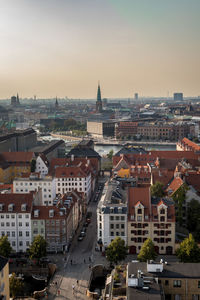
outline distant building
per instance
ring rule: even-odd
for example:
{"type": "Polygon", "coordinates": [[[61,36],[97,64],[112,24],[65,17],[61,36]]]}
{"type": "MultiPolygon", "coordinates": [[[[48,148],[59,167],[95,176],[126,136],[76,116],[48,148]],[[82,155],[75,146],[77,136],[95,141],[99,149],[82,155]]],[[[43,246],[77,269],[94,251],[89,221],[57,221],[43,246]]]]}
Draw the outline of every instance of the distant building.
{"type": "Polygon", "coordinates": [[[177,101],[182,101],[183,99],[183,93],[174,93],[174,100],[177,101]]]}
{"type": "Polygon", "coordinates": [[[58,101],[56,96],[55,107],[56,111],[59,107],[58,101]]]}
{"type": "Polygon", "coordinates": [[[114,137],[115,135],[115,122],[103,121],[87,121],[87,132],[93,136],[96,137],[102,138],[107,136],[108,137],[114,137]]]}
{"type": "Polygon", "coordinates": [[[101,94],[100,85],[98,84],[97,98],[96,105],[96,112],[101,113],[102,111],[102,105],[101,94]]]}
{"type": "Polygon", "coordinates": [[[19,95],[17,93],[17,96],[12,96],[11,99],[11,106],[16,106],[20,105],[19,99],[19,95]]]}
{"type": "Polygon", "coordinates": [[[138,100],[138,93],[135,93],[134,95],[134,99],[137,100],[138,100]]]}

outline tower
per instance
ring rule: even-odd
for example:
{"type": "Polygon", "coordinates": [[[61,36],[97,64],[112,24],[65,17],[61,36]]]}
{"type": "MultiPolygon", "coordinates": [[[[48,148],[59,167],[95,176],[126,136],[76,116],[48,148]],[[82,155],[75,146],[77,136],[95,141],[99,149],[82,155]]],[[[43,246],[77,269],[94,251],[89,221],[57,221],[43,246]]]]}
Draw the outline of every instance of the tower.
{"type": "Polygon", "coordinates": [[[102,111],[102,104],[101,95],[100,84],[98,84],[97,96],[96,107],[96,112],[101,113],[102,111]]]}
{"type": "Polygon", "coordinates": [[[16,104],[19,105],[20,104],[19,100],[19,96],[17,92],[17,94],[16,101],[17,99],[16,104]]]}
{"type": "Polygon", "coordinates": [[[58,109],[58,101],[56,96],[55,108],[58,109]]]}

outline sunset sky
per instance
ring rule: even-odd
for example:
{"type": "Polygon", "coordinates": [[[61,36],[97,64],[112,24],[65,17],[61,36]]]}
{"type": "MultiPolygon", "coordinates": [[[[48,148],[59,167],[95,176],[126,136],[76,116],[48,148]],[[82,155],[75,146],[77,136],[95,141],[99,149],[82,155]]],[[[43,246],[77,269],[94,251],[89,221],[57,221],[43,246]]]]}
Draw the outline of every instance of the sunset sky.
{"type": "Polygon", "coordinates": [[[52,97],[87,98],[95,98],[99,79],[102,91],[102,97],[132,97],[136,91],[142,96],[172,96],[173,92],[183,92],[185,96],[200,96],[200,0],[0,0],[0,98],[8,98],[18,92],[21,97],[52,97]]]}

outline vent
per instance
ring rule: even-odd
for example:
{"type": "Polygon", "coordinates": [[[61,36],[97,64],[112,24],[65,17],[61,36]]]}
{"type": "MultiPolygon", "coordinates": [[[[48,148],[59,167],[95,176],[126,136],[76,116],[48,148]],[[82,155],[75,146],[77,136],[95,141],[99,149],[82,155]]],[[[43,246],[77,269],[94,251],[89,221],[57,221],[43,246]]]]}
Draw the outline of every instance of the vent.
{"type": "Polygon", "coordinates": [[[14,208],[14,204],[9,204],[8,207],[8,211],[11,212],[12,212],[14,208]]]}
{"type": "Polygon", "coordinates": [[[52,209],[50,210],[49,211],[49,217],[54,217],[54,210],[52,209]]]}
{"type": "Polygon", "coordinates": [[[21,207],[21,211],[26,211],[27,209],[27,204],[22,204],[21,207]]]}

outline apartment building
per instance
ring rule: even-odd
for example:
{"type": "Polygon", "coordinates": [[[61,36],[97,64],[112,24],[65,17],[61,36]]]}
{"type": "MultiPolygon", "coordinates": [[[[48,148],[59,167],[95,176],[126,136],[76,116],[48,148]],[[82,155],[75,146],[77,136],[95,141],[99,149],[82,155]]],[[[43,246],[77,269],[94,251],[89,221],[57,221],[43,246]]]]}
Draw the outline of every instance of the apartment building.
{"type": "Polygon", "coordinates": [[[4,300],[8,300],[10,299],[9,282],[9,266],[8,259],[4,257],[0,256],[0,299],[4,300]]]}
{"type": "Polygon", "coordinates": [[[173,254],[175,250],[175,209],[173,201],[169,199],[163,198],[155,198],[151,197],[150,191],[150,187],[129,187],[128,204],[128,240],[129,252],[132,254],[140,253],[139,252],[144,242],[147,238],[151,238],[155,246],[156,252],[160,254],[173,254]]]}
{"type": "Polygon", "coordinates": [[[19,252],[25,252],[30,245],[32,241],[31,230],[31,215],[33,206],[33,202],[36,198],[38,194],[31,193],[27,194],[0,194],[0,236],[7,235],[10,243],[14,251],[19,252]]]}
{"type": "Polygon", "coordinates": [[[13,192],[16,193],[28,193],[31,191],[33,191],[41,189],[42,195],[42,205],[53,205],[53,200],[55,199],[56,195],[56,179],[51,176],[47,176],[43,177],[40,173],[27,173],[29,174],[24,174],[23,177],[19,178],[15,178],[13,182],[13,192]]]}
{"type": "Polygon", "coordinates": [[[64,194],[71,191],[75,190],[79,192],[83,192],[85,196],[87,204],[89,201],[91,196],[92,186],[92,175],[90,170],[80,164],[79,166],[74,166],[58,167],[55,169],[56,189],[56,194],[64,194]]]}
{"type": "Polygon", "coordinates": [[[43,154],[39,154],[36,160],[36,166],[35,171],[36,173],[40,173],[42,176],[46,176],[48,174],[49,168],[48,170],[49,164],[49,163],[45,155],[43,154]]]}
{"type": "Polygon", "coordinates": [[[98,242],[100,249],[104,251],[105,249],[111,242],[115,237],[121,237],[127,245],[127,194],[126,190],[123,190],[119,182],[113,181],[109,181],[111,182],[107,182],[102,193],[102,196],[99,202],[97,210],[97,236],[98,242]]]}

